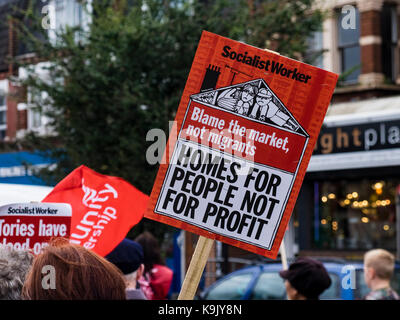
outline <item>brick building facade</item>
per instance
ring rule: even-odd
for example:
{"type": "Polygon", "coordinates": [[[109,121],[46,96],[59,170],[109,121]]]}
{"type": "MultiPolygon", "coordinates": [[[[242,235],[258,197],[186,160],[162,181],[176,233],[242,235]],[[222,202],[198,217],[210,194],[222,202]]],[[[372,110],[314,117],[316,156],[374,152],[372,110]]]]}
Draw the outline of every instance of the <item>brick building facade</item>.
{"type": "MultiPolygon", "coordinates": [[[[35,110],[29,108],[27,101],[27,90],[11,80],[22,76],[25,70],[20,70],[12,61],[18,60],[20,61],[36,63],[37,59],[34,53],[28,51],[21,41],[18,41],[16,29],[17,20],[24,22],[24,12],[29,8],[37,12],[38,19],[42,18],[49,22],[49,29],[47,30],[50,40],[54,31],[67,25],[72,26],[79,24],[84,26],[89,20],[81,2],[77,0],[53,0],[41,1],[19,0],[0,0],[0,49],[0,141],[13,141],[17,138],[22,137],[28,130],[45,131],[44,125],[47,120],[35,110]]],[[[37,72],[41,72],[41,66],[37,65],[37,72]]],[[[87,1],[89,10],[91,1],[87,1]]]]}
{"type": "MultiPolygon", "coordinates": [[[[359,16],[359,25],[356,26],[359,33],[360,61],[360,74],[358,77],[358,82],[356,86],[338,88],[335,93],[333,102],[343,102],[352,99],[366,99],[393,95],[399,93],[400,76],[399,49],[400,27],[398,22],[400,15],[400,1],[368,0],[359,0],[357,1],[330,1],[330,10],[338,12],[346,5],[351,5],[355,7],[359,16]]],[[[324,57],[324,63],[326,60],[326,68],[338,73],[343,72],[341,52],[335,48],[340,48],[338,33],[338,21],[333,17],[329,17],[324,24],[324,41],[328,50],[324,57]]]]}
{"type": "Polygon", "coordinates": [[[27,1],[0,1],[0,2],[0,31],[0,140],[10,140],[15,139],[18,129],[26,127],[26,111],[19,111],[17,107],[20,92],[16,86],[9,80],[12,75],[17,75],[17,71],[12,63],[11,59],[19,55],[25,53],[19,50],[15,27],[15,19],[23,18],[17,9],[26,9],[27,1]]]}

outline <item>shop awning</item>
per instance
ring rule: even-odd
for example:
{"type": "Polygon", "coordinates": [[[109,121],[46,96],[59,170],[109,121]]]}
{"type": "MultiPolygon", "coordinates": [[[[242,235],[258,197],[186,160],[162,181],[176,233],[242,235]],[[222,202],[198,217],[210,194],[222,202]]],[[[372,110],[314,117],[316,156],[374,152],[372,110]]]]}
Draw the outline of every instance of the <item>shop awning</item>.
{"type": "Polygon", "coordinates": [[[39,186],[16,184],[12,184],[0,183],[0,206],[12,203],[27,202],[39,202],[54,188],[52,187],[39,186]]]}
{"type": "Polygon", "coordinates": [[[325,138],[325,145],[330,137],[333,151],[325,154],[314,154],[311,158],[307,172],[328,171],[362,168],[394,166],[400,166],[400,141],[395,141],[397,132],[400,132],[400,96],[389,97],[334,104],[330,106],[323,124],[317,145],[325,138]],[[358,138],[356,147],[339,150],[336,145],[341,145],[345,142],[342,135],[347,129],[348,140],[352,143],[354,138],[351,134],[351,128],[357,129],[358,138]],[[324,136],[324,132],[330,132],[332,137],[324,136]],[[375,143],[372,147],[368,139],[375,143]],[[357,151],[349,153],[352,149],[357,151]],[[335,137],[336,129],[338,133],[335,137]]]}
{"type": "Polygon", "coordinates": [[[0,153],[0,183],[20,184],[31,185],[46,185],[42,179],[35,174],[35,171],[45,167],[50,168],[55,161],[37,152],[29,152],[21,151],[19,152],[0,153]]]}
{"type": "Polygon", "coordinates": [[[394,114],[400,115],[400,95],[391,97],[379,98],[365,100],[332,104],[329,107],[325,118],[324,123],[340,122],[340,124],[347,123],[358,123],[363,122],[376,121],[375,117],[382,118],[387,118],[394,114]]]}

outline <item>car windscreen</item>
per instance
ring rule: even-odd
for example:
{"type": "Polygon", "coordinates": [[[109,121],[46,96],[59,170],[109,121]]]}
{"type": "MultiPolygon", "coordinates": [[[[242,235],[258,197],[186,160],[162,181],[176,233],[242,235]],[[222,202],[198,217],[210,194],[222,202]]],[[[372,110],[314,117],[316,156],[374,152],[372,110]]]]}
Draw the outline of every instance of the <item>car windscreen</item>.
{"type": "Polygon", "coordinates": [[[241,273],[243,274],[234,275],[228,278],[223,280],[215,285],[208,293],[205,297],[206,300],[237,300],[241,299],[246,292],[248,286],[254,275],[253,273],[241,273]]]}
{"type": "Polygon", "coordinates": [[[281,278],[277,272],[263,272],[259,277],[251,295],[249,299],[258,300],[269,300],[286,299],[286,292],[284,284],[284,280],[281,278]]]}
{"type": "Polygon", "coordinates": [[[320,296],[320,300],[324,300],[341,299],[340,292],[340,279],[338,275],[333,273],[329,273],[329,275],[331,279],[331,283],[330,287],[323,292],[320,296]]]}

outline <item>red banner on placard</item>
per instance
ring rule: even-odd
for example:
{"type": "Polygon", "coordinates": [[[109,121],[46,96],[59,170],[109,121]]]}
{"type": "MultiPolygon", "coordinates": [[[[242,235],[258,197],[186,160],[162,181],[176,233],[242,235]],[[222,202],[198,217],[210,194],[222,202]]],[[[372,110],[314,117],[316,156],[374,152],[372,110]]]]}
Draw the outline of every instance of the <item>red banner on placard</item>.
{"type": "Polygon", "coordinates": [[[225,111],[221,110],[194,101],[191,102],[180,133],[179,138],[186,139],[223,151],[228,154],[240,157],[250,161],[270,166],[294,173],[297,167],[307,139],[306,135],[285,130],[276,126],[267,126],[263,123],[241,117],[235,114],[230,114],[228,119],[225,111]]]}
{"type": "Polygon", "coordinates": [[[112,251],[125,237],[128,231],[141,220],[146,209],[148,200],[148,196],[143,193],[121,178],[110,176],[100,174],[82,165],[73,171],[57,185],[53,190],[42,202],[62,202],[69,203],[72,207],[72,216],[70,242],[81,245],[103,256],[112,251]]]}
{"type": "Polygon", "coordinates": [[[23,249],[30,250],[35,254],[39,254],[44,247],[47,246],[49,240],[54,237],[58,237],[69,238],[72,212],[70,205],[65,203],[18,203],[16,204],[11,204],[0,207],[0,244],[12,247],[17,250],[23,249]]]}

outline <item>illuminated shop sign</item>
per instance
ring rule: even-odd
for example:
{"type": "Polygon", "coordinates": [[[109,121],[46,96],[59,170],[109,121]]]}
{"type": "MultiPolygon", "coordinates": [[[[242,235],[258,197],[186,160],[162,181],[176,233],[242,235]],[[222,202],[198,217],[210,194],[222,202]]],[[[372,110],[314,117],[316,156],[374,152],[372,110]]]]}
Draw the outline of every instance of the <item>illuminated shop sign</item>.
{"type": "Polygon", "coordinates": [[[324,125],[321,130],[314,151],[313,155],[319,155],[349,152],[380,150],[395,148],[400,148],[400,119],[395,120],[375,122],[338,126],[330,126],[324,125]]]}

